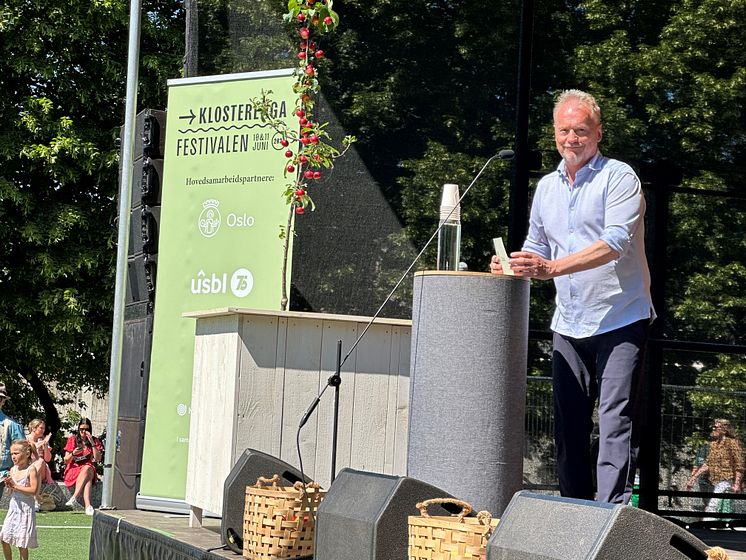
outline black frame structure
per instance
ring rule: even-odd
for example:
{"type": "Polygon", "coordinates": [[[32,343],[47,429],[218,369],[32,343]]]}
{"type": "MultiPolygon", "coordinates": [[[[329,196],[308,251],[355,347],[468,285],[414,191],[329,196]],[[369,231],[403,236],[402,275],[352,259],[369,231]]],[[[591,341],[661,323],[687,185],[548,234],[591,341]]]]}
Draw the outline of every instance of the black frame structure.
{"type": "MultiPolygon", "coordinates": [[[[648,377],[647,398],[648,421],[641,444],[639,504],[641,508],[654,513],[674,517],[678,516],[697,517],[705,516],[703,512],[690,510],[676,511],[659,509],[659,498],[680,496],[709,498],[715,495],[708,493],[668,490],[661,490],[658,483],[661,466],[661,432],[662,380],[665,351],[672,350],[707,352],[735,355],[746,355],[746,346],[714,343],[702,341],[684,341],[665,338],[663,329],[667,312],[665,304],[667,271],[668,225],[669,221],[671,193],[681,193],[701,196],[746,199],[745,192],[693,189],[681,186],[682,170],[667,162],[640,162],[636,167],[653,210],[652,225],[648,234],[652,241],[649,257],[651,264],[651,295],[659,319],[652,324],[647,356],[648,377]]],[[[508,235],[510,251],[519,248],[528,229],[529,183],[531,175],[531,157],[529,145],[529,106],[531,79],[533,25],[535,0],[522,0],[521,5],[516,117],[515,154],[510,191],[508,235]]],[[[746,524],[746,514],[731,513],[727,514],[707,513],[708,517],[733,519],[746,524]]],[[[552,340],[550,331],[531,331],[529,340],[552,340]]],[[[746,494],[717,494],[721,498],[746,500],[746,494]]]]}

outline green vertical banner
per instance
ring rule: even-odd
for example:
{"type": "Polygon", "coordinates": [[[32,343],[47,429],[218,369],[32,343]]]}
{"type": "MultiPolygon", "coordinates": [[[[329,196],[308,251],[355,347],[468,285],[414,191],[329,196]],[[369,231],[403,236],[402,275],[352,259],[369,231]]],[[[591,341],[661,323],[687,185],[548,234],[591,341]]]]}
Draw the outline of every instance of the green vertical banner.
{"type": "Polygon", "coordinates": [[[287,70],[171,80],[169,86],[152,348],[139,500],[184,499],[188,453],[195,321],[181,316],[184,312],[230,306],[264,309],[280,309],[283,241],[279,238],[280,226],[286,224],[288,208],[282,195],[286,181],[283,175],[284,151],[277,133],[262,122],[251,101],[261,96],[262,90],[271,90],[277,116],[293,123],[295,96],[292,91],[292,70],[287,70]]]}

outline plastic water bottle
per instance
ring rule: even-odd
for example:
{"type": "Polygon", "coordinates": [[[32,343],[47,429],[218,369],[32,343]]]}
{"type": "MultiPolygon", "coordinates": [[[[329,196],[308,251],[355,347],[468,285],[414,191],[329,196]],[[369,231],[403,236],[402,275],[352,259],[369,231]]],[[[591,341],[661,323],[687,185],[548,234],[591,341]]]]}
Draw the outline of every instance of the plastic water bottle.
{"type": "Polygon", "coordinates": [[[437,269],[457,271],[459,269],[461,228],[460,219],[459,192],[457,184],[444,184],[440,209],[440,228],[438,236],[437,269]]]}

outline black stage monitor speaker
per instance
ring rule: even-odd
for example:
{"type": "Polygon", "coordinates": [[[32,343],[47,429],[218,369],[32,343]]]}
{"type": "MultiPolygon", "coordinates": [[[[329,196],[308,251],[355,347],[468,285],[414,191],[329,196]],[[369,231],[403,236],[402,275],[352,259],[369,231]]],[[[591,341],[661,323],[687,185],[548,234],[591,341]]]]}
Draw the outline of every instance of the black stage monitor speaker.
{"type": "Polygon", "coordinates": [[[247,448],[238,460],[227,477],[224,484],[223,507],[221,526],[221,535],[228,548],[241,555],[242,551],[243,520],[245,505],[245,487],[254,485],[260,476],[269,478],[276,474],[281,477],[280,486],[291,486],[296,482],[302,480],[301,473],[295,468],[281,460],[265,453],[247,448]]]}
{"type": "Polygon", "coordinates": [[[653,514],[633,507],[535,494],[521,490],[513,496],[487,545],[487,560],[667,560],[706,559],[705,549],[707,545],[678,526],[653,514]]]}
{"type": "MultiPolygon", "coordinates": [[[[408,515],[420,515],[415,503],[434,498],[454,498],[450,494],[416,479],[364,472],[346,468],[338,474],[320,505],[317,514],[314,560],[387,560],[404,559],[408,557],[408,515]]],[[[430,515],[450,515],[459,511],[448,511],[440,506],[435,506],[429,509],[430,515]]]]}

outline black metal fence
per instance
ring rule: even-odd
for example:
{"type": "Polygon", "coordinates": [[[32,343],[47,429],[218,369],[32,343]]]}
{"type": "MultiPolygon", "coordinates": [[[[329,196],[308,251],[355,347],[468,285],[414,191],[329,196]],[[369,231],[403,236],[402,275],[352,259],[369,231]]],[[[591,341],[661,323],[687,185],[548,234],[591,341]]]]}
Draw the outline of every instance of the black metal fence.
{"type": "MultiPolygon", "coordinates": [[[[694,468],[706,460],[708,439],[715,418],[725,418],[730,422],[737,439],[743,443],[746,432],[746,392],[689,386],[662,385],[661,431],[660,436],[661,449],[658,490],[657,494],[659,513],[691,522],[704,519],[725,520],[732,518],[746,519],[746,494],[718,494],[706,475],[700,476],[690,491],[685,488],[694,468]],[[705,512],[707,504],[719,506],[715,512],[705,512]],[[717,414],[704,411],[720,410],[717,414]]],[[[528,376],[524,452],[524,487],[535,491],[559,493],[554,455],[551,377],[528,376]]]]}

